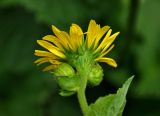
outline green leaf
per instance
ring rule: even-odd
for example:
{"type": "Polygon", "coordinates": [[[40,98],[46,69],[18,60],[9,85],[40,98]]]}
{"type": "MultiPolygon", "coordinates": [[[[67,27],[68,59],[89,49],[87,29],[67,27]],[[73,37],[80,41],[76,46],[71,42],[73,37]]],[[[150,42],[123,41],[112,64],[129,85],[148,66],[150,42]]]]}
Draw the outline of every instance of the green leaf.
{"type": "Polygon", "coordinates": [[[116,94],[111,94],[104,97],[100,97],[95,103],[90,105],[89,107],[89,111],[87,115],[88,116],[121,116],[126,103],[126,95],[130,84],[133,78],[133,76],[127,80],[124,84],[123,87],[118,90],[116,94]]]}

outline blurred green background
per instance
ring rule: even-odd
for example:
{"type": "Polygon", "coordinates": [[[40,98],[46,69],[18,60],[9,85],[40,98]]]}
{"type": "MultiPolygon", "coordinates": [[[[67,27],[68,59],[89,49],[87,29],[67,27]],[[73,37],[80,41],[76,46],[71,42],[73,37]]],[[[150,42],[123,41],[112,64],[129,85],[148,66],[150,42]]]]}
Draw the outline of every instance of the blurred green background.
{"type": "Polygon", "coordinates": [[[90,19],[95,19],[98,24],[105,25],[110,25],[114,32],[119,31],[122,32],[115,43],[116,45],[115,49],[111,52],[110,57],[113,57],[117,61],[119,65],[117,69],[112,68],[107,65],[103,65],[105,76],[103,81],[100,86],[92,88],[88,88],[86,92],[89,103],[94,102],[99,96],[103,96],[109,93],[115,93],[116,91],[128,77],[134,74],[135,76],[134,80],[129,90],[127,97],[128,101],[123,116],[160,116],[160,75],[159,77],[160,69],[160,24],[160,0],[0,0],[0,116],[65,116],[82,116],[75,94],[74,96],[65,98],[58,95],[59,89],[51,74],[45,73],[41,71],[42,67],[38,67],[33,63],[36,58],[33,54],[35,49],[39,47],[36,43],[36,39],[40,39],[45,35],[52,34],[51,25],[53,24],[63,30],[68,31],[71,23],[77,23],[86,31],[90,19]]]}

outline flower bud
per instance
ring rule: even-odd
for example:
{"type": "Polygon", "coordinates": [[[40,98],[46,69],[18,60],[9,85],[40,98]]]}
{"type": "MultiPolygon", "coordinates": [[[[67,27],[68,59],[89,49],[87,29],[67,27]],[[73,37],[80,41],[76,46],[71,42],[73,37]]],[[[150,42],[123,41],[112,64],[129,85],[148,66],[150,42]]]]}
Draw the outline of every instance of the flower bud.
{"type": "Polygon", "coordinates": [[[62,90],[69,91],[77,91],[77,90],[79,86],[79,78],[77,77],[70,77],[72,78],[64,77],[59,77],[58,76],[57,81],[62,90]]]}
{"type": "Polygon", "coordinates": [[[88,77],[88,83],[92,86],[96,86],[100,84],[103,78],[103,70],[101,66],[97,63],[97,64],[94,65],[91,70],[88,77]]]}
{"type": "Polygon", "coordinates": [[[70,65],[66,63],[63,63],[59,65],[57,69],[53,72],[54,76],[56,76],[56,78],[57,82],[61,89],[60,95],[63,96],[69,96],[75,93],[76,93],[77,90],[79,86],[79,79],[76,75],[75,71],[74,70],[70,65]]]}
{"type": "Polygon", "coordinates": [[[72,69],[72,65],[71,67],[70,65],[66,63],[63,63],[59,65],[57,69],[53,72],[54,76],[59,77],[64,76],[71,77],[75,75],[75,72],[73,68],[72,69]]]}

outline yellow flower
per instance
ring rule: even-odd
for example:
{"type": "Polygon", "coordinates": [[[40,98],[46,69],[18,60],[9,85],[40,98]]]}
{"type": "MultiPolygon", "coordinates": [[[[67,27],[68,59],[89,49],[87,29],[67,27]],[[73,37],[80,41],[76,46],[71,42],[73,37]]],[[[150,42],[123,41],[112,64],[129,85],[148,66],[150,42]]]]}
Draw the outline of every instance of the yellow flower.
{"type": "Polygon", "coordinates": [[[71,25],[69,34],[65,32],[60,30],[54,26],[52,26],[52,29],[55,35],[48,35],[43,37],[42,40],[37,40],[37,43],[44,48],[49,51],[35,50],[35,55],[41,57],[34,62],[37,63],[39,65],[43,63],[49,62],[51,64],[42,70],[45,71],[47,71],[55,69],[60,64],[63,62],[67,62],[73,58],[75,57],[69,57],[73,54],[77,55],[81,54],[79,53],[80,49],[85,48],[85,51],[90,51],[90,52],[94,57],[94,61],[97,62],[104,62],[114,67],[117,67],[116,61],[111,58],[106,57],[107,54],[113,49],[114,45],[111,45],[119,33],[120,32],[114,33],[116,34],[111,35],[112,30],[109,26],[105,26],[101,28],[94,20],[91,20],[89,24],[88,29],[86,33],[83,33],[82,29],[78,26],[79,25],[73,24],[71,25]],[[84,37],[86,34],[86,39],[84,39],[84,37]]]}

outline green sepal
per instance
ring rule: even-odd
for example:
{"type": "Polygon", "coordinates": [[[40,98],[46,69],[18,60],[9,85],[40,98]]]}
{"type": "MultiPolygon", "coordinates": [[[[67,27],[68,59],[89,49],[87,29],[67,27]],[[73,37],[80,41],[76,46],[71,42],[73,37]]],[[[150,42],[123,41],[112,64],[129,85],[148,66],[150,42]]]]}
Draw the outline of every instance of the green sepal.
{"type": "Polygon", "coordinates": [[[100,84],[102,82],[103,78],[103,70],[101,66],[97,63],[91,68],[91,70],[88,76],[88,83],[92,86],[96,86],[100,84]]]}
{"type": "Polygon", "coordinates": [[[95,103],[90,105],[89,108],[89,112],[88,110],[87,116],[122,116],[123,111],[126,103],[126,95],[130,84],[133,78],[133,76],[127,80],[123,85],[123,87],[118,90],[116,94],[112,94],[102,97],[98,98],[95,103]]]}
{"type": "Polygon", "coordinates": [[[60,94],[60,95],[65,97],[70,96],[76,93],[77,92],[71,91],[69,91],[61,90],[59,94],[60,94]]]}

